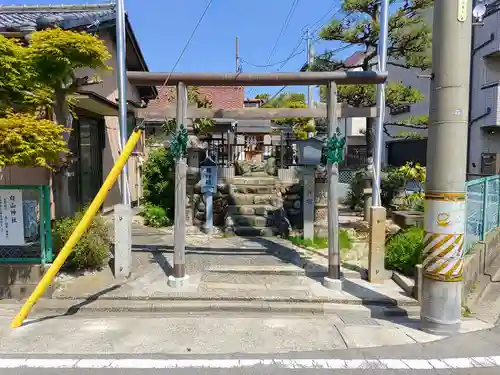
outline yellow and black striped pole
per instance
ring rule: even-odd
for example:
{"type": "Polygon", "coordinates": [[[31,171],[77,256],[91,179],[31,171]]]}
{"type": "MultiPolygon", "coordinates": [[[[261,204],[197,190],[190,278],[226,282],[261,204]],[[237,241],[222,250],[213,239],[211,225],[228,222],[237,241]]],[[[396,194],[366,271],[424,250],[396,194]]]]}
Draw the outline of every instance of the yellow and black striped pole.
{"type": "Polygon", "coordinates": [[[469,98],[469,76],[472,16],[472,0],[435,0],[434,5],[432,52],[433,57],[427,153],[427,175],[425,200],[423,277],[421,311],[421,329],[427,332],[442,335],[452,335],[460,330],[462,296],[462,284],[464,261],[464,240],[466,224],[466,185],[468,120],[469,98]]]}

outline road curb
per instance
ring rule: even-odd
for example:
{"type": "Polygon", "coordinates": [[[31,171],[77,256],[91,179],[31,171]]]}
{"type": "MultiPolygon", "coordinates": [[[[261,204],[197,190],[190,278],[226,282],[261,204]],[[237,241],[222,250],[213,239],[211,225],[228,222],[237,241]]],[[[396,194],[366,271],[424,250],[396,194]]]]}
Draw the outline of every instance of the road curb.
{"type": "MultiPolygon", "coordinates": [[[[34,314],[55,315],[72,315],[78,313],[187,313],[229,312],[250,313],[301,313],[335,315],[362,318],[378,318],[416,316],[419,311],[411,307],[405,308],[393,306],[370,306],[346,304],[301,302],[303,303],[285,302],[258,301],[161,301],[99,300],[95,301],[79,300],[42,300],[35,306],[34,314]]],[[[13,303],[0,303],[0,312],[11,314],[21,306],[13,303]]]]}
{"type": "MultiPolygon", "coordinates": [[[[101,301],[115,301],[144,302],[187,303],[191,302],[202,303],[257,303],[261,302],[268,303],[276,303],[315,304],[328,303],[338,305],[356,306],[377,307],[392,307],[396,308],[419,307],[418,301],[398,301],[391,298],[371,298],[355,299],[327,297],[294,298],[272,297],[223,296],[202,297],[197,295],[161,296],[111,296],[101,295],[98,300],[101,301]]],[[[49,300],[56,301],[82,301],[92,298],[87,296],[73,297],[58,296],[60,297],[53,297],[49,300]]]]}

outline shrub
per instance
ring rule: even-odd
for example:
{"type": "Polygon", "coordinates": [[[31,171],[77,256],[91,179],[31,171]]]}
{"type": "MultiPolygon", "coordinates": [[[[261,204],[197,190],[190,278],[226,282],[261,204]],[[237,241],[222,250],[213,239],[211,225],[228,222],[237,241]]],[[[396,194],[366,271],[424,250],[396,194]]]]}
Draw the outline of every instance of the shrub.
{"type": "Polygon", "coordinates": [[[407,276],[414,276],[414,272],[415,266],[421,262],[422,258],[424,231],[422,228],[414,227],[410,227],[397,233],[391,238],[389,240],[386,246],[385,259],[385,265],[387,269],[396,270],[407,276]]]}
{"type": "MultiPolygon", "coordinates": [[[[397,195],[404,187],[406,183],[404,176],[395,169],[391,168],[381,173],[381,201],[383,206],[388,207],[397,195]]],[[[350,188],[347,194],[345,202],[353,210],[363,205],[364,199],[363,193],[364,185],[364,179],[367,173],[366,169],[362,169],[355,172],[354,176],[350,184],[350,188]]]]}
{"type": "Polygon", "coordinates": [[[163,207],[147,204],[144,208],[142,215],[144,217],[144,221],[145,225],[153,227],[163,227],[171,225],[171,221],[167,214],[167,212],[163,207]]]}
{"type": "Polygon", "coordinates": [[[381,202],[384,207],[388,207],[392,204],[395,197],[405,188],[407,181],[404,176],[404,175],[400,173],[399,169],[395,168],[391,168],[385,173],[381,177],[381,202]]]}
{"type": "MultiPolygon", "coordinates": [[[[83,235],[74,248],[64,265],[64,269],[72,271],[100,269],[106,262],[109,256],[111,241],[108,224],[101,215],[97,215],[93,220],[91,226],[83,235]]],[[[85,211],[81,211],[74,216],[57,220],[55,226],[53,235],[54,241],[54,246],[57,253],[60,251],[82,218],[85,211]]]]}
{"type": "Polygon", "coordinates": [[[161,207],[166,210],[167,217],[172,219],[174,214],[175,192],[174,169],[174,165],[168,157],[168,151],[164,148],[157,148],[150,153],[144,167],[144,202],[151,205],[161,207]]]}
{"type": "Polygon", "coordinates": [[[363,205],[363,181],[366,171],[364,170],[359,170],[355,172],[350,184],[350,187],[345,200],[345,203],[353,210],[363,205]]]}

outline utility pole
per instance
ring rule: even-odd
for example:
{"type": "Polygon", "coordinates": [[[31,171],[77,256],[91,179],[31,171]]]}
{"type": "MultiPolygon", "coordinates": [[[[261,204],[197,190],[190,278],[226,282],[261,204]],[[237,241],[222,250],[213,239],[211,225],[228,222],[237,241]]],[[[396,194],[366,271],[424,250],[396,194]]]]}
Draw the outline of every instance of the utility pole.
{"type": "Polygon", "coordinates": [[[238,37],[236,37],[235,44],[236,62],[236,71],[237,73],[240,72],[240,67],[239,50],[239,41],[238,37]]]}
{"type": "MultiPolygon", "coordinates": [[[[370,224],[369,243],[369,256],[368,279],[372,283],[383,282],[386,276],[384,270],[385,238],[385,232],[386,210],[382,205],[380,191],[380,182],[383,140],[383,129],[385,117],[386,100],[385,99],[385,83],[377,85],[377,92],[376,99],[379,112],[376,125],[374,144],[374,155],[372,168],[368,170],[369,176],[371,173],[371,187],[364,185],[365,199],[365,220],[368,213],[368,219],[370,224]],[[372,203],[370,206],[370,199],[372,203]]],[[[386,73],[387,69],[386,64],[387,60],[389,5],[389,0],[382,0],[380,8],[380,26],[378,52],[378,69],[379,73],[386,73]]],[[[369,183],[370,179],[365,179],[365,183],[369,183]]]]}
{"type": "Polygon", "coordinates": [[[433,55],[429,119],[427,155],[428,160],[425,199],[423,282],[421,316],[421,329],[426,332],[441,335],[457,334],[460,328],[464,255],[463,250],[466,219],[465,203],[466,197],[466,171],[469,97],[469,75],[472,23],[472,0],[435,0],[434,5],[432,57],[433,55]]]}
{"type": "MultiPolygon", "coordinates": [[[[129,277],[131,273],[132,259],[131,246],[132,242],[130,194],[128,182],[128,170],[126,162],[121,174],[122,200],[122,205],[115,205],[115,252],[114,273],[116,278],[125,278],[129,277]]],[[[122,152],[128,139],[127,112],[127,108],[126,85],[127,81],[126,74],[126,42],[125,11],[124,0],[118,0],[116,3],[116,17],[117,21],[116,26],[117,54],[117,81],[119,108],[120,146],[120,152],[122,152]]]]}
{"type": "MultiPolygon", "coordinates": [[[[307,56],[307,63],[310,71],[310,68],[313,62],[314,58],[314,54],[309,29],[307,29],[306,32],[306,40],[307,46],[306,50],[307,56]]],[[[309,84],[308,88],[307,103],[309,108],[313,108],[313,86],[309,84]]],[[[314,119],[310,119],[310,125],[314,125],[314,119]]],[[[308,136],[310,139],[313,135],[312,131],[310,133],[309,131],[308,136]]]]}

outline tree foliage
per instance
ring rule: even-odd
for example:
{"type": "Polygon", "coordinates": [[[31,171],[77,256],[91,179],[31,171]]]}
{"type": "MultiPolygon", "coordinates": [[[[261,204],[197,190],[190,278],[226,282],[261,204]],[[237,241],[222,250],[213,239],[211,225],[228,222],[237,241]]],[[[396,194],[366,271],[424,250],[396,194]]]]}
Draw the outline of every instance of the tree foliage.
{"type": "Polygon", "coordinates": [[[108,69],[106,63],[111,56],[107,50],[104,41],[93,35],[83,32],[68,31],[56,28],[31,33],[28,45],[20,41],[0,36],[0,149],[0,167],[14,165],[51,167],[60,161],[59,156],[69,151],[63,137],[67,130],[64,126],[45,119],[53,110],[57,113],[58,106],[67,111],[69,107],[67,94],[73,92],[83,85],[92,84],[95,77],[76,77],[76,71],[81,68],[108,69]]]}
{"type": "Polygon", "coordinates": [[[67,145],[62,135],[69,130],[60,125],[56,124],[50,120],[40,119],[33,114],[26,113],[10,114],[0,119],[0,155],[0,167],[11,166],[13,165],[25,167],[30,167],[34,166],[51,168],[53,164],[57,163],[61,152],[68,152],[67,145]]]}
{"type": "MultiPolygon", "coordinates": [[[[212,102],[205,96],[201,94],[199,86],[188,86],[188,104],[195,105],[199,108],[212,108],[212,102]]],[[[199,118],[194,120],[193,125],[193,129],[196,134],[201,134],[205,133],[215,125],[215,120],[210,118],[199,118]]],[[[176,126],[176,119],[168,119],[162,127],[162,130],[167,134],[171,134],[175,132],[176,126]]],[[[172,101],[176,101],[176,93],[172,88],[167,94],[167,100],[171,102],[172,101]]]]}
{"type": "MultiPolygon", "coordinates": [[[[343,0],[342,7],[344,15],[331,21],[320,33],[320,38],[324,40],[341,42],[342,47],[356,47],[362,49],[363,54],[359,62],[352,64],[347,64],[336,57],[336,50],[330,50],[315,59],[314,63],[309,69],[317,71],[328,71],[354,69],[371,70],[376,64],[378,41],[380,27],[378,14],[381,4],[381,0],[343,0]]],[[[433,5],[433,0],[390,0],[392,12],[389,19],[388,65],[392,65],[407,69],[416,68],[423,70],[428,69],[431,65],[430,51],[432,40],[431,28],[424,22],[423,12],[433,5]]],[[[375,106],[375,85],[338,85],[339,100],[354,106],[375,106]]],[[[423,94],[413,88],[407,87],[401,83],[388,83],[386,99],[388,108],[395,108],[405,105],[411,105],[423,99],[423,94]]],[[[372,145],[372,121],[368,121],[366,136],[368,145],[372,145]]],[[[422,124],[414,123],[409,125],[424,125],[428,121],[419,117],[418,120],[425,120],[422,124]]]]}
{"type": "MultiPolygon", "coordinates": [[[[269,94],[260,94],[256,96],[256,99],[262,99],[266,101],[263,107],[266,108],[307,108],[307,106],[304,93],[283,93],[278,96],[271,99],[270,98],[269,94]]],[[[294,137],[301,139],[306,139],[309,132],[314,132],[315,128],[314,123],[310,121],[312,118],[300,118],[288,118],[274,119],[275,124],[292,126],[294,137]]]]}

